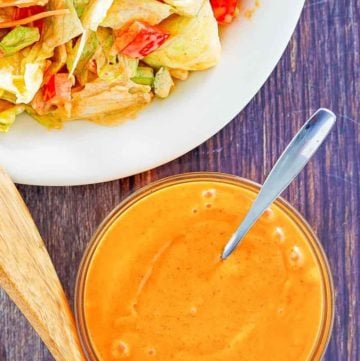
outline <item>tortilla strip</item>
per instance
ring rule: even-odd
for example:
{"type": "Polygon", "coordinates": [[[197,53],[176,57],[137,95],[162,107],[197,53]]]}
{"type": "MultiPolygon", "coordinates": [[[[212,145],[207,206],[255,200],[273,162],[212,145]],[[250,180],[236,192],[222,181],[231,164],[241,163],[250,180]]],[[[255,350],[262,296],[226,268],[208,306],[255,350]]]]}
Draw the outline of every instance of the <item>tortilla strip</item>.
{"type": "Polygon", "coordinates": [[[48,0],[2,0],[0,4],[0,8],[3,8],[11,6],[23,7],[36,6],[34,5],[42,6],[46,5],[48,2],[48,0]]]}
{"type": "Polygon", "coordinates": [[[0,29],[19,26],[20,25],[24,25],[44,18],[52,16],[56,16],[68,14],[71,12],[67,9],[60,9],[58,10],[47,11],[37,14],[21,19],[3,22],[4,23],[0,23],[0,29]]]}

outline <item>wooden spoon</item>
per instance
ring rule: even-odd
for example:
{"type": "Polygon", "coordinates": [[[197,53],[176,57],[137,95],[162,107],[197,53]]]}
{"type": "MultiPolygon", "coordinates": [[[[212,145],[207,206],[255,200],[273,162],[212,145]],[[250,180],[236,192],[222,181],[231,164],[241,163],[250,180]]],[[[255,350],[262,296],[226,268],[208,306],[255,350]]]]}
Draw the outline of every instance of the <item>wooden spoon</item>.
{"type": "Polygon", "coordinates": [[[66,297],[46,248],[27,208],[15,186],[7,174],[0,167],[0,286],[4,289],[19,308],[34,328],[57,361],[73,361],[84,360],[77,334],[73,316],[66,297]]]}

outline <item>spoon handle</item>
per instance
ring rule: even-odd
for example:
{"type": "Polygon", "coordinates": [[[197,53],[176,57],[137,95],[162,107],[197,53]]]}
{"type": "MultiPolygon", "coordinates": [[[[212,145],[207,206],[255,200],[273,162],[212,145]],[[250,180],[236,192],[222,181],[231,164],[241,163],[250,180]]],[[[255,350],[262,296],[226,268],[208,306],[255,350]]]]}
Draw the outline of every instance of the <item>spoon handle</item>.
{"type": "Polygon", "coordinates": [[[287,187],[305,166],[322,143],[335,123],[337,117],[330,110],[324,109],[319,109],[304,125],[295,136],[280,157],[270,172],[252,206],[245,218],[226,245],[222,254],[222,259],[226,259],[230,255],[260,216],[287,187]]]}
{"type": "Polygon", "coordinates": [[[55,359],[59,361],[84,361],[77,335],[74,320],[66,297],[50,258],[36,226],[33,221],[26,206],[12,181],[0,167],[0,285],[20,309],[42,339],[55,359]]]}

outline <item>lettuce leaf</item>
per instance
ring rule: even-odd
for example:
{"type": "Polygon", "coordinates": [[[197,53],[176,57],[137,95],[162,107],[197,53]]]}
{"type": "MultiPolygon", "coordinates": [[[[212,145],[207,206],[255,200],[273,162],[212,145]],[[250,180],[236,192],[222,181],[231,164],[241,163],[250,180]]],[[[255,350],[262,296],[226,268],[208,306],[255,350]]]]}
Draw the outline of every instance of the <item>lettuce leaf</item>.
{"type": "Polygon", "coordinates": [[[174,85],[174,83],[170,73],[168,69],[163,67],[161,67],[156,73],[153,85],[155,95],[159,97],[160,98],[165,98],[169,96],[171,90],[174,85]]]}
{"type": "Polygon", "coordinates": [[[83,14],[90,0],[73,0],[73,3],[76,11],[78,15],[78,17],[81,17],[83,14]]]}
{"type": "Polygon", "coordinates": [[[203,0],[164,0],[164,2],[172,6],[175,10],[174,12],[180,15],[187,16],[196,16],[198,13],[203,3],[203,0]]]}
{"type": "Polygon", "coordinates": [[[45,31],[41,51],[47,57],[51,56],[54,48],[66,43],[76,37],[83,33],[84,29],[74,7],[72,0],[49,0],[48,8],[52,10],[61,9],[69,9],[70,13],[65,15],[50,17],[45,20],[45,31]]]}
{"type": "Polygon", "coordinates": [[[73,94],[72,108],[71,117],[75,119],[86,119],[95,121],[99,123],[109,124],[134,115],[140,109],[151,101],[152,95],[150,86],[140,85],[131,82],[124,85],[121,83],[104,81],[98,78],[96,81],[86,84],[85,88],[79,92],[73,94]]]}
{"type": "Polygon", "coordinates": [[[85,49],[88,39],[91,35],[91,31],[96,32],[101,22],[106,16],[108,10],[112,4],[113,0],[89,0],[85,7],[81,17],[81,22],[84,28],[78,47],[74,56],[73,64],[70,70],[70,74],[74,73],[76,68],[85,49]]]}
{"type": "Polygon", "coordinates": [[[81,21],[85,29],[88,30],[96,31],[101,22],[103,21],[106,16],[107,12],[111,6],[114,0],[90,0],[85,9],[81,17],[81,21]]]}
{"type": "Polygon", "coordinates": [[[54,129],[61,129],[63,124],[64,119],[66,119],[66,115],[65,117],[62,111],[57,110],[48,114],[37,114],[30,106],[26,106],[26,112],[39,123],[43,126],[47,128],[54,129]]]}
{"type": "Polygon", "coordinates": [[[112,30],[107,28],[101,27],[99,27],[96,33],[99,43],[100,46],[105,55],[110,61],[115,59],[116,54],[113,50],[114,41],[113,32],[112,30]]]}
{"type": "Polygon", "coordinates": [[[117,54],[113,52],[113,48],[114,40],[112,30],[108,28],[99,27],[97,34],[99,45],[98,49],[94,57],[97,67],[97,73],[100,79],[112,82],[116,81],[119,82],[127,83],[130,78],[135,75],[138,64],[138,59],[133,59],[121,54],[117,54]]]}
{"type": "Polygon", "coordinates": [[[161,28],[171,34],[168,40],[158,49],[146,57],[143,61],[152,66],[158,68],[162,66],[166,67],[187,70],[204,70],[217,64],[220,59],[221,48],[218,30],[218,26],[213,14],[211,6],[208,0],[205,0],[197,16],[195,17],[174,16],[162,22],[161,28]]]}
{"type": "Polygon", "coordinates": [[[16,120],[16,116],[20,114],[24,111],[25,107],[24,105],[17,105],[2,111],[0,111],[0,132],[7,132],[15,121],[16,120]]]}
{"type": "Polygon", "coordinates": [[[153,25],[160,23],[164,19],[170,16],[173,12],[171,7],[163,3],[156,0],[115,0],[108,11],[106,17],[101,23],[102,26],[109,27],[116,29],[123,27],[125,24],[135,20],[141,20],[153,25]]]}
{"type": "Polygon", "coordinates": [[[25,103],[29,103],[41,86],[43,79],[43,74],[45,66],[45,61],[34,61],[26,55],[26,52],[22,51],[7,57],[0,58],[0,90],[13,94],[16,104],[25,103]]]}
{"type": "Polygon", "coordinates": [[[51,59],[51,65],[47,68],[45,77],[44,78],[44,83],[45,83],[49,80],[51,76],[59,72],[66,64],[67,57],[66,46],[64,45],[60,45],[54,49],[54,54],[52,58],[51,59]]]}
{"type": "Polygon", "coordinates": [[[99,45],[97,38],[96,32],[89,31],[87,38],[80,38],[79,37],[73,49],[68,44],[68,55],[66,63],[68,69],[70,73],[75,75],[79,81],[82,86],[87,82],[87,65],[94,55],[99,45]],[[82,41],[85,39],[86,43],[82,52],[79,52],[79,48],[82,47],[82,41]]]}
{"type": "Polygon", "coordinates": [[[1,40],[0,45],[0,53],[2,53],[6,56],[13,54],[31,45],[36,42],[40,39],[40,34],[39,29],[35,27],[30,27],[18,26],[12,30],[1,40]]]}
{"type": "Polygon", "coordinates": [[[63,51],[58,55],[55,49],[63,50],[62,45],[82,33],[83,28],[74,8],[72,1],[68,0],[49,0],[49,9],[61,9],[68,8],[71,13],[46,19],[44,26],[44,32],[43,41],[40,41],[33,45],[15,53],[10,56],[0,58],[0,91],[4,92],[2,98],[7,99],[11,99],[14,103],[18,104],[22,103],[26,104],[30,103],[40,88],[43,82],[43,78],[48,58],[55,56],[55,62],[52,63],[50,69],[53,72],[59,69],[63,63],[63,51]]]}
{"type": "Polygon", "coordinates": [[[128,72],[130,73],[128,67],[132,69],[131,75],[137,69],[138,61],[130,59],[125,59],[124,56],[116,54],[113,50],[114,39],[112,30],[108,28],[99,27],[96,33],[88,29],[86,38],[87,42],[82,53],[78,53],[83,39],[79,39],[73,49],[67,44],[68,52],[67,66],[69,71],[73,71],[78,81],[83,85],[88,82],[92,74],[89,74],[89,65],[92,60],[94,60],[96,65],[97,74],[100,79],[110,81],[120,81],[120,77],[125,82],[129,80],[128,72]],[[79,59],[75,60],[76,55],[80,55],[79,59]],[[77,61],[76,67],[74,70],[74,62],[77,61]]]}
{"type": "Polygon", "coordinates": [[[41,124],[50,128],[61,128],[64,122],[68,120],[81,119],[89,120],[106,125],[110,125],[132,117],[141,109],[150,102],[152,98],[151,87],[137,84],[130,82],[126,84],[115,82],[110,83],[97,78],[97,80],[87,83],[81,91],[73,93],[70,114],[62,106],[45,114],[38,114],[29,106],[25,110],[41,124]]]}

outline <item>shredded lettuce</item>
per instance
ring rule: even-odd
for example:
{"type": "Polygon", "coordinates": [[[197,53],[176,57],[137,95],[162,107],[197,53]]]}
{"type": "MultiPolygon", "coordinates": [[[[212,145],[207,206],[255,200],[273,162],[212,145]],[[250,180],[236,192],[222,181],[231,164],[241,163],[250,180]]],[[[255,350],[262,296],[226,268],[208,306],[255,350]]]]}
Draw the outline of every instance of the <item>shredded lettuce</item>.
{"type": "Polygon", "coordinates": [[[7,132],[15,121],[16,120],[16,116],[20,114],[24,111],[25,107],[24,105],[17,105],[2,111],[0,111],[0,132],[7,132]]]}
{"type": "MultiPolygon", "coordinates": [[[[108,124],[110,121],[134,115],[138,110],[150,102],[154,95],[163,98],[168,96],[174,84],[173,78],[184,79],[188,76],[189,71],[209,68],[218,62],[220,53],[220,43],[218,33],[218,28],[209,0],[11,0],[7,0],[12,6],[33,5],[47,5],[47,10],[65,10],[46,18],[40,35],[39,29],[33,25],[5,29],[0,36],[0,132],[6,132],[13,123],[17,115],[25,110],[43,125],[52,128],[60,128],[65,120],[76,119],[86,119],[108,124]],[[164,44],[140,61],[119,53],[114,44],[114,29],[120,32],[121,28],[134,21],[141,21],[151,25],[157,25],[170,36],[164,44]],[[61,102],[52,95],[50,78],[60,72],[68,85],[68,77],[76,80],[66,88],[66,101],[61,102]]],[[[145,32],[133,43],[140,46],[142,41],[152,40],[149,34],[145,32]]],[[[0,14],[12,17],[13,8],[0,14]]],[[[129,32],[129,37],[137,35],[129,32]]]]}
{"type": "Polygon", "coordinates": [[[48,6],[50,10],[63,9],[69,9],[70,13],[64,15],[47,18],[45,22],[45,30],[44,39],[42,45],[42,53],[51,56],[54,49],[59,46],[66,43],[71,40],[83,33],[84,29],[74,7],[72,0],[50,0],[48,6]]]}
{"type": "Polygon", "coordinates": [[[73,5],[72,0],[49,0],[48,5],[49,9],[53,10],[66,8],[71,11],[67,14],[53,17],[45,20],[44,31],[42,41],[39,41],[39,30],[36,28],[19,26],[8,33],[2,40],[0,44],[0,48],[6,56],[0,57],[0,98],[12,101],[16,104],[29,104],[33,99],[40,88],[43,82],[44,73],[47,66],[47,59],[54,56],[54,58],[49,70],[55,72],[61,69],[64,59],[64,54],[62,45],[81,34],[83,30],[82,25],[73,5]],[[58,52],[55,48],[59,48],[58,52]]]}
{"type": "Polygon", "coordinates": [[[64,119],[67,119],[61,113],[57,111],[51,112],[48,114],[38,114],[30,107],[26,107],[26,112],[30,115],[43,126],[50,129],[61,129],[63,124],[64,119]]]}
{"type": "Polygon", "coordinates": [[[83,28],[83,32],[76,52],[74,56],[73,65],[70,70],[70,74],[73,74],[84,51],[89,38],[91,35],[91,31],[95,33],[99,26],[102,21],[106,16],[108,10],[112,4],[113,0],[89,0],[89,2],[87,3],[81,16],[81,21],[83,28]]]}
{"type": "MultiPolygon", "coordinates": [[[[47,69],[46,74],[46,78],[50,78],[51,76],[52,75],[57,73],[65,66],[67,58],[66,46],[64,45],[60,45],[54,49],[54,54],[52,58],[52,62],[51,64],[47,69]]],[[[48,79],[44,79],[45,84],[46,83],[48,79]]]]}
{"type": "Polygon", "coordinates": [[[86,30],[96,31],[101,22],[103,21],[107,13],[113,2],[113,0],[90,0],[85,9],[82,15],[81,20],[83,25],[86,30]]]}
{"type": "Polygon", "coordinates": [[[69,49],[68,56],[66,63],[69,73],[73,73],[77,78],[83,86],[87,81],[87,65],[94,55],[98,47],[99,43],[95,32],[89,31],[88,35],[86,38],[86,43],[84,49],[80,54],[79,47],[81,47],[82,38],[78,39],[73,49],[69,49]],[[76,59],[76,55],[80,55],[78,59],[76,59]],[[76,68],[74,63],[76,62],[76,68]]]}
{"type": "Polygon", "coordinates": [[[84,119],[93,120],[99,122],[108,123],[109,119],[107,115],[117,113],[116,118],[127,117],[136,113],[139,109],[151,101],[152,95],[150,86],[140,85],[132,83],[125,84],[116,82],[109,83],[98,78],[96,81],[86,84],[84,89],[79,92],[73,94],[72,111],[71,116],[75,119],[84,119]]]}
{"type": "Polygon", "coordinates": [[[97,73],[100,79],[112,82],[114,81],[126,83],[131,77],[135,76],[139,61],[137,59],[133,59],[121,54],[114,53],[113,49],[114,40],[112,30],[108,28],[99,27],[97,33],[96,32],[99,44],[98,49],[94,57],[97,67],[97,73]]]}
{"type": "Polygon", "coordinates": [[[7,57],[0,58],[0,90],[2,90],[13,95],[15,99],[16,104],[24,103],[25,104],[29,103],[33,98],[41,86],[43,79],[43,74],[45,66],[45,61],[33,62],[25,56],[21,51],[17,53],[7,57]]]}
{"type": "Polygon", "coordinates": [[[153,85],[155,94],[157,96],[160,98],[165,98],[169,96],[171,89],[174,85],[174,83],[170,73],[168,69],[164,67],[161,67],[156,73],[153,85]]]}
{"type": "Polygon", "coordinates": [[[83,14],[90,0],[73,0],[73,3],[78,16],[79,17],[81,17],[83,14]]]}
{"type": "Polygon", "coordinates": [[[137,72],[137,69],[139,64],[139,60],[137,59],[131,58],[125,55],[119,55],[119,62],[123,64],[128,78],[131,78],[135,76],[137,72]]]}
{"type": "Polygon", "coordinates": [[[127,80],[123,77],[125,76],[125,71],[123,65],[119,62],[117,61],[113,63],[107,61],[107,60],[103,55],[102,53],[98,53],[96,56],[97,72],[99,79],[104,80],[110,82],[123,80],[123,81],[127,80]]]}
{"type": "Polygon", "coordinates": [[[204,1],[205,0],[164,0],[164,2],[174,7],[175,11],[174,12],[180,15],[187,16],[196,16],[198,13],[204,1]]]}
{"type": "Polygon", "coordinates": [[[218,26],[209,1],[205,1],[196,17],[190,17],[180,16],[172,17],[163,21],[161,25],[162,29],[171,34],[170,38],[159,48],[145,58],[144,61],[151,66],[158,68],[162,66],[179,69],[188,70],[204,70],[217,64],[220,58],[221,48],[218,30],[218,26]]]}
{"type": "Polygon", "coordinates": [[[168,5],[156,0],[114,0],[114,1],[101,25],[107,27],[118,29],[122,27],[126,24],[136,20],[141,20],[153,25],[160,23],[164,19],[168,17],[173,13],[173,9],[168,5]]]}
{"type": "Polygon", "coordinates": [[[103,27],[99,27],[96,33],[99,43],[103,51],[107,58],[111,61],[115,59],[116,52],[113,51],[114,39],[112,30],[108,28],[103,27]]]}
{"type": "Polygon", "coordinates": [[[38,41],[39,41],[40,37],[39,29],[35,27],[30,27],[18,26],[12,30],[1,40],[0,45],[0,52],[6,56],[13,54],[29,46],[38,41]]]}

